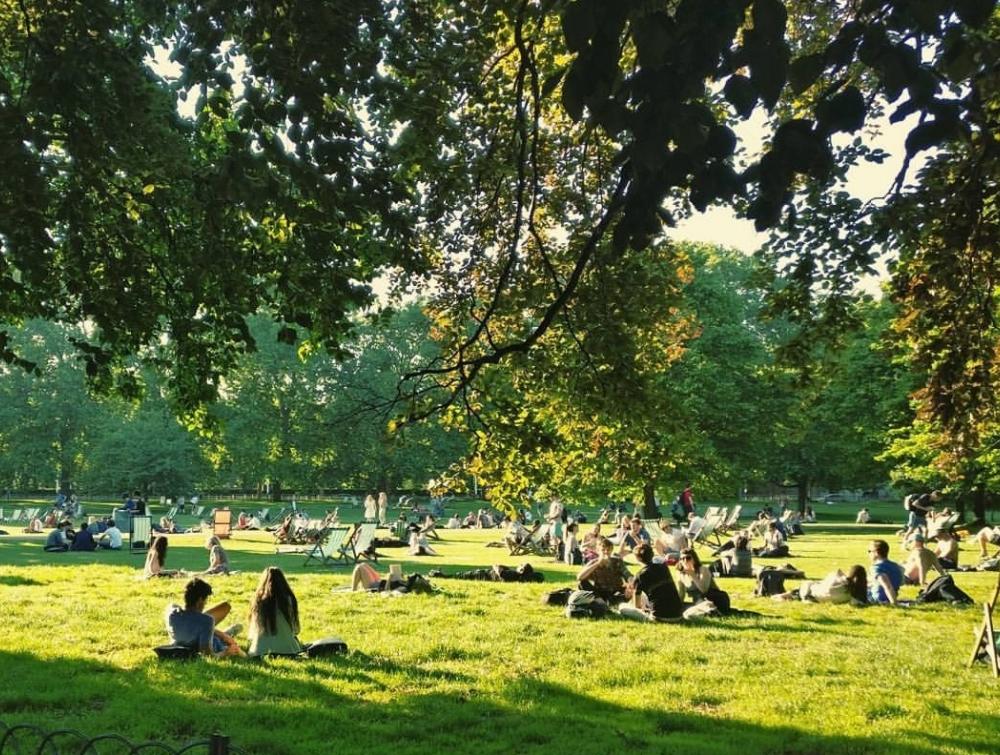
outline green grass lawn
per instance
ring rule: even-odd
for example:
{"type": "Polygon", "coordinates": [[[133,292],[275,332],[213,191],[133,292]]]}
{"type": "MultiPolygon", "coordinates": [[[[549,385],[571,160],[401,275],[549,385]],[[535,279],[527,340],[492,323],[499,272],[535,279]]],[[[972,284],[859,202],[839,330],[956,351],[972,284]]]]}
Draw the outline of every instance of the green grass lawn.
{"type": "MultiPolygon", "coordinates": [[[[100,733],[114,730],[136,741],[151,738],[177,744],[221,730],[246,751],[260,753],[478,752],[693,752],[997,752],[1000,729],[995,703],[997,686],[985,666],[964,668],[981,610],[934,605],[896,609],[781,603],[751,597],[752,580],[723,580],[735,606],[759,612],[761,617],[714,619],[683,625],[642,625],[622,620],[573,621],[538,600],[543,592],[572,583],[574,569],[533,559],[546,576],[546,584],[506,585],[439,580],[437,595],[392,596],[330,592],[348,581],[349,569],[303,568],[303,555],[274,553],[268,533],[236,533],[227,545],[237,575],[210,578],[216,597],[234,603],[234,619],[243,620],[261,568],[278,563],[289,575],[300,602],[303,640],[337,634],[349,642],[350,654],[327,660],[157,662],[151,648],[165,641],[162,613],[167,602],[180,601],[183,580],[141,581],[142,556],[121,552],[45,554],[41,535],[0,537],[0,721],[100,733]]],[[[855,503],[816,507],[821,520],[792,542],[790,561],[816,579],[838,566],[865,563],[865,543],[875,535],[889,539],[893,558],[900,555],[893,526],[854,526],[855,503]]],[[[404,572],[521,562],[485,545],[497,532],[444,531],[438,558],[402,559],[404,572]]],[[[172,536],[167,567],[194,570],[208,565],[202,535],[172,536]]],[[[997,574],[956,574],[958,584],[980,602],[990,594],[997,574]]],[[[899,505],[872,507],[876,518],[902,520],[899,505]]],[[[401,559],[403,551],[386,549],[382,564],[401,559]]],[[[964,543],[962,561],[975,561],[971,544],[964,543]]]]}

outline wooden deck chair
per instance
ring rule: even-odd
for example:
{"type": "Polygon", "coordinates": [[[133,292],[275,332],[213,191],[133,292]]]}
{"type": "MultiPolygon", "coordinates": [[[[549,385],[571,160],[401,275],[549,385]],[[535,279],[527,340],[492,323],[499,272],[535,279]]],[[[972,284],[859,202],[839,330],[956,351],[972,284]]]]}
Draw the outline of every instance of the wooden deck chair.
{"type": "Polygon", "coordinates": [[[927,539],[936,539],[940,533],[951,530],[957,522],[959,518],[959,514],[955,512],[947,517],[941,517],[937,518],[928,524],[927,539]]]}
{"type": "Polygon", "coordinates": [[[716,531],[722,519],[717,515],[706,519],[705,523],[697,533],[689,536],[693,542],[700,542],[709,545],[719,546],[722,543],[716,531]],[[714,536],[715,542],[711,542],[714,536]]]}
{"type": "Polygon", "coordinates": [[[644,521],[644,527],[650,538],[650,542],[654,543],[662,537],[663,533],[661,528],[658,522],[650,521],[644,521]]]}
{"type": "Polygon", "coordinates": [[[167,518],[173,520],[176,518],[178,512],[178,508],[176,505],[171,507],[168,511],[166,515],[167,518]]]}
{"type": "Polygon", "coordinates": [[[306,551],[306,559],[303,566],[307,566],[314,560],[320,565],[329,565],[339,561],[346,563],[347,555],[344,549],[350,538],[351,528],[347,527],[328,527],[321,534],[317,542],[306,551]]]}
{"type": "Polygon", "coordinates": [[[971,668],[978,660],[984,660],[988,663],[995,678],[1000,678],[1000,661],[996,645],[997,639],[992,619],[993,610],[1000,595],[1000,574],[998,574],[998,581],[991,599],[983,604],[983,622],[976,634],[975,645],[972,652],[968,666],[971,668]]]}
{"type": "Polygon", "coordinates": [[[270,510],[269,506],[268,508],[262,508],[257,512],[256,516],[262,526],[267,523],[270,510]]]}
{"type": "Polygon", "coordinates": [[[715,517],[719,512],[719,506],[709,506],[704,513],[704,517],[706,520],[710,518],[715,517]]]}
{"type": "Polygon", "coordinates": [[[152,535],[152,517],[148,515],[134,515],[130,517],[129,526],[129,549],[130,553],[147,551],[149,547],[152,535]]]}
{"type": "Polygon", "coordinates": [[[362,522],[357,527],[352,537],[344,549],[345,556],[357,564],[363,557],[373,561],[377,561],[377,554],[373,545],[377,524],[373,522],[362,522]]]}
{"type": "Polygon", "coordinates": [[[228,507],[214,510],[213,521],[213,534],[221,539],[229,538],[231,534],[232,512],[228,507]]]}
{"type": "MultiPolygon", "coordinates": [[[[204,512],[206,506],[196,506],[192,511],[192,515],[196,518],[200,519],[204,512]]],[[[178,504],[182,506],[184,504],[178,504]]]]}
{"type": "Polygon", "coordinates": [[[17,509],[13,511],[13,512],[8,522],[11,523],[15,523],[19,522],[23,513],[23,509],[17,509]]]}

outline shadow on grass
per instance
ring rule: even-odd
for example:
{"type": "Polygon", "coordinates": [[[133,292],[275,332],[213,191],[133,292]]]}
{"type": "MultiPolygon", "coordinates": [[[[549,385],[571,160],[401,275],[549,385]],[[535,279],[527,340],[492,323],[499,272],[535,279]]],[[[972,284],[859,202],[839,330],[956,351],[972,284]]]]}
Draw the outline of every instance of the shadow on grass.
{"type": "MultiPolygon", "coordinates": [[[[62,658],[44,659],[32,654],[0,652],[0,664],[9,678],[24,681],[0,690],[0,714],[6,723],[33,723],[49,730],[69,726],[91,735],[113,730],[135,741],[154,739],[178,744],[220,730],[247,752],[281,754],[401,752],[572,752],[576,753],[637,752],[735,753],[760,752],[805,753],[869,753],[898,752],[932,755],[944,744],[962,750],[994,751],[996,742],[986,734],[1000,725],[997,715],[983,713],[977,732],[927,740],[919,731],[879,733],[879,726],[835,734],[820,734],[790,725],[764,725],[726,717],[726,691],[705,695],[677,693],[612,703],[527,674],[492,685],[465,675],[399,663],[389,657],[355,653],[322,661],[211,662],[159,663],[153,660],[127,673],[96,661],[62,658]]],[[[864,720],[881,724],[908,717],[911,711],[879,703],[877,699],[848,702],[864,720]]]]}

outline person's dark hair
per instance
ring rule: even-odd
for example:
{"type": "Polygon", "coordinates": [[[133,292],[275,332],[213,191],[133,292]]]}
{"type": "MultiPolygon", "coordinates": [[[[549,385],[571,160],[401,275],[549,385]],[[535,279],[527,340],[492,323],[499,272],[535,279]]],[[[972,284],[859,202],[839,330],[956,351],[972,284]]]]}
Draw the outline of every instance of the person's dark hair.
{"type": "Polygon", "coordinates": [[[852,566],[847,575],[848,591],[852,598],[857,601],[863,603],[867,602],[868,589],[867,582],[867,573],[864,567],[859,565],[852,566]]]}
{"type": "Polygon", "coordinates": [[[256,591],[251,601],[249,615],[250,624],[260,627],[272,634],[277,633],[277,612],[281,612],[294,632],[299,632],[299,617],[297,600],[281,569],[272,565],[264,570],[256,591]]]}
{"type": "Polygon", "coordinates": [[[745,533],[741,532],[734,538],[734,549],[737,551],[744,551],[749,550],[750,541],[748,537],[745,533]]]}
{"type": "Polygon", "coordinates": [[[645,565],[649,565],[652,561],[653,555],[653,549],[648,543],[642,542],[634,548],[633,553],[640,562],[645,565]]]}
{"type": "Polygon", "coordinates": [[[567,533],[576,532],[578,531],[578,526],[576,522],[575,522],[568,524],[566,528],[567,533]]]}
{"type": "Polygon", "coordinates": [[[883,540],[872,540],[872,545],[875,549],[878,556],[883,559],[888,558],[889,546],[887,542],[883,540]]]}
{"type": "Polygon", "coordinates": [[[150,547],[157,554],[159,565],[162,567],[165,563],[167,553],[168,541],[166,537],[162,535],[158,535],[153,540],[150,547]]]}
{"type": "Polygon", "coordinates": [[[212,589],[211,585],[198,577],[194,577],[186,584],[184,593],[185,607],[189,609],[194,607],[197,603],[203,599],[207,599],[212,593],[212,589]]]}
{"type": "Polygon", "coordinates": [[[689,557],[691,558],[693,565],[695,569],[700,569],[702,563],[696,551],[690,548],[687,548],[680,551],[680,559],[684,560],[689,557]]]}

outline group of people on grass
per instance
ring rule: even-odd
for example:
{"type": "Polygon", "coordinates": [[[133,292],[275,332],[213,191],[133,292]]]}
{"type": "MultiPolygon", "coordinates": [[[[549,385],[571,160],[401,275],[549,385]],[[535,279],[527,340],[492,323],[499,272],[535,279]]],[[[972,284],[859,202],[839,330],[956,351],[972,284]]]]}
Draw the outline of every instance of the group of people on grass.
{"type": "Polygon", "coordinates": [[[49,533],[44,544],[44,550],[48,552],[81,551],[93,551],[99,549],[120,550],[123,545],[123,534],[111,518],[99,520],[91,516],[89,521],[81,522],[78,528],[74,530],[71,520],[60,520],[49,533]]]}
{"type": "Polygon", "coordinates": [[[212,585],[198,577],[191,578],[184,587],[184,606],[173,604],[168,606],[165,617],[167,633],[173,643],[215,657],[281,655],[297,655],[308,647],[298,640],[300,628],[297,600],[284,574],[279,567],[266,567],[251,599],[247,616],[248,649],[244,650],[235,639],[244,627],[239,622],[224,629],[217,628],[230,614],[232,609],[229,601],[207,606],[213,591],[212,585]]]}
{"type": "MultiPolygon", "coordinates": [[[[168,549],[168,538],[164,535],[157,535],[153,539],[148,550],[145,562],[143,576],[147,579],[165,577],[172,577],[185,576],[186,572],[182,570],[171,570],[166,568],[166,564],[168,549]]],[[[207,575],[226,574],[232,573],[228,554],[223,547],[218,536],[212,535],[206,541],[205,546],[209,553],[209,564],[207,569],[199,574],[207,575]]]]}

